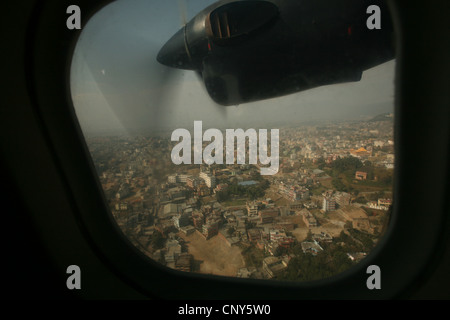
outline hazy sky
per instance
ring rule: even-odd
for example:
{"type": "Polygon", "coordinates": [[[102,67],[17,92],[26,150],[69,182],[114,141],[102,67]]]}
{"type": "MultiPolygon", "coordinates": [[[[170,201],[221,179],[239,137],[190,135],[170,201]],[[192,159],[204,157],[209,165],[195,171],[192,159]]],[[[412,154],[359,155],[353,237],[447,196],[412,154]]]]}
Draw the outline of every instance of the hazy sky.
{"type": "Polygon", "coordinates": [[[315,120],[352,119],[393,111],[393,88],[395,61],[391,61],[365,72],[360,82],[325,86],[278,98],[231,107],[221,107],[214,103],[208,95],[197,75],[193,71],[174,70],[161,65],[156,60],[157,53],[163,45],[182,25],[182,8],[185,7],[187,21],[215,0],[185,0],[182,6],[180,0],[132,0],[114,2],[101,10],[84,26],[74,54],[71,73],[71,89],[75,108],[81,127],[85,133],[136,133],[158,127],[173,130],[177,128],[192,128],[194,120],[202,120],[204,129],[212,127],[229,128],[250,127],[262,129],[267,122],[298,122],[315,120]],[[226,108],[225,114],[220,108],[226,108]]]}

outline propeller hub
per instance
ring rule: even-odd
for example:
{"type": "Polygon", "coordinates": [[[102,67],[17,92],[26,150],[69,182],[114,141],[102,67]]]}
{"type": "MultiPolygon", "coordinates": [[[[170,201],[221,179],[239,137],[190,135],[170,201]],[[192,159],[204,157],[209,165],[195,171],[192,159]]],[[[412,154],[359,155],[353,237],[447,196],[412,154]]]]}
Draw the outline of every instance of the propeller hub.
{"type": "Polygon", "coordinates": [[[183,27],[171,37],[163,47],[162,47],[157,56],[157,61],[162,64],[171,67],[181,69],[191,70],[195,70],[186,40],[186,33],[185,31],[186,27],[183,27]]]}

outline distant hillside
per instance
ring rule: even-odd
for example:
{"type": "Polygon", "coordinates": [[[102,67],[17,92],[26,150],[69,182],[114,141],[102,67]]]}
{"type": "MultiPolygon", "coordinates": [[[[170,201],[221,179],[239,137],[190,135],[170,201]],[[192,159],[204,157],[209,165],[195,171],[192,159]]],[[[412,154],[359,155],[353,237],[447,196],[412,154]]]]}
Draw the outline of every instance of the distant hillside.
{"type": "Polygon", "coordinates": [[[392,121],[394,116],[393,113],[385,113],[378,115],[367,121],[370,122],[383,121],[390,120],[392,121]]]}

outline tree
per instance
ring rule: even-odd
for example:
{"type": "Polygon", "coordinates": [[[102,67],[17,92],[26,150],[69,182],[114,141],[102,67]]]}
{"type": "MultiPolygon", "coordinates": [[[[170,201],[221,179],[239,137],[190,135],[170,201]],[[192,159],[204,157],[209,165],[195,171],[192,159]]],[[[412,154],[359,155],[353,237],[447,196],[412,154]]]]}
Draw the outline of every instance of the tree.
{"type": "Polygon", "coordinates": [[[227,235],[230,236],[235,232],[235,228],[233,227],[229,227],[227,231],[227,235]]]}
{"type": "Polygon", "coordinates": [[[221,202],[226,201],[230,199],[230,195],[228,191],[226,190],[222,191],[220,191],[216,192],[216,198],[218,202],[221,202]]]}
{"type": "Polygon", "coordinates": [[[364,167],[372,167],[372,162],[368,160],[365,160],[364,163],[364,167]]]}
{"type": "Polygon", "coordinates": [[[363,167],[363,163],[358,158],[352,157],[348,157],[346,158],[339,158],[336,160],[332,162],[331,167],[341,173],[348,170],[355,170],[360,168],[363,167]]]}
{"type": "Polygon", "coordinates": [[[201,201],[200,197],[197,197],[196,204],[195,202],[195,207],[196,209],[200,209],[202,205],[202,201],[201,201]]]}
{"type": "Polygon", "coordinates": [[[347,192],[348,190],[347,186],[344,184],[340,178],[333,178],[332,181],[332,186],[338,191],[340,191],[347,192]]]}
{"type": "Polygon", "coordinates": [[[263,178],[259,172],[254,171],[250,174],[250,178],[253,180],[259,181],[263,180],[263,178]]]}
{"type": "Polygon", "coordinates": [[[159,232],[155,232],[152,237],[151,244],[154,249],[159,249],[163,248],[165,243],[165,239],[163,235],[159,232]]]}
{"type": "Polygon", "coordinates": [[[264,190],[265,190],[270,187],[270,183],[269,180],[265,179],[263,179],[260,184],[260,187],[264,190]]]}
{"type": "Polygon", "coordinates": [[[322,157],[319,158],[319,160],[318,158],[316,163],[319,169],[323,169],[326,163],[325,162],[324,158],[322,157]]]}

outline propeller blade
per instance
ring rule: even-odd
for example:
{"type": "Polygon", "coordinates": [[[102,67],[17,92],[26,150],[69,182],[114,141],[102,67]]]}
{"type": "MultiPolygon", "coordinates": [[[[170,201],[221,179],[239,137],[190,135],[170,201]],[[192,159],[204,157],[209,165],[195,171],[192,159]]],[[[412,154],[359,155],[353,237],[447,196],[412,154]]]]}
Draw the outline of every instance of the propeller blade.
{"type": "MultiPolygon", "coordinates": [[[[219,104],[213,100],[211,100],[211,103],[219,114],[221,115],[221,117],[224,121],[227,120],[228,116],[228,108],[225,106],[219,104]]],[[[199,71],[197,71],[195,72],[199,82],[201,82],[203,85],[204,90],[207,91],[204,81],[202,73],[199,71]]]]}
{"type": "Polygon", "coordinates": [[[178,0],[178,4],[180,13],[181,26],[184,27],[187,23],[187,10],[185,0],[178,0]]]}
{"type": "Polygon", "coordinates": [[[81,56],[78,60],[84,71],[80,70],[80,76],[90,74],[91,81],[96,88],[97,100],[101,98],[103,111],[99,110],[100,106],[92,106],[98,110],[90,110],[94,113],[104,112],[118,120],[123,128],[129,133],[161,129],[170,115],[171,102],[176,96],[177,92],[173,92],[171,83],[178,77],[182,75],[182,71],[161,65],[156,59],[157,54],[162,44],[145,37],[141,30],[135,30],[127,26],[118,26],[113,39],[98,31],[91,37],[86,37],[86,41],[81,40],[75,53],[81,56]]]}

